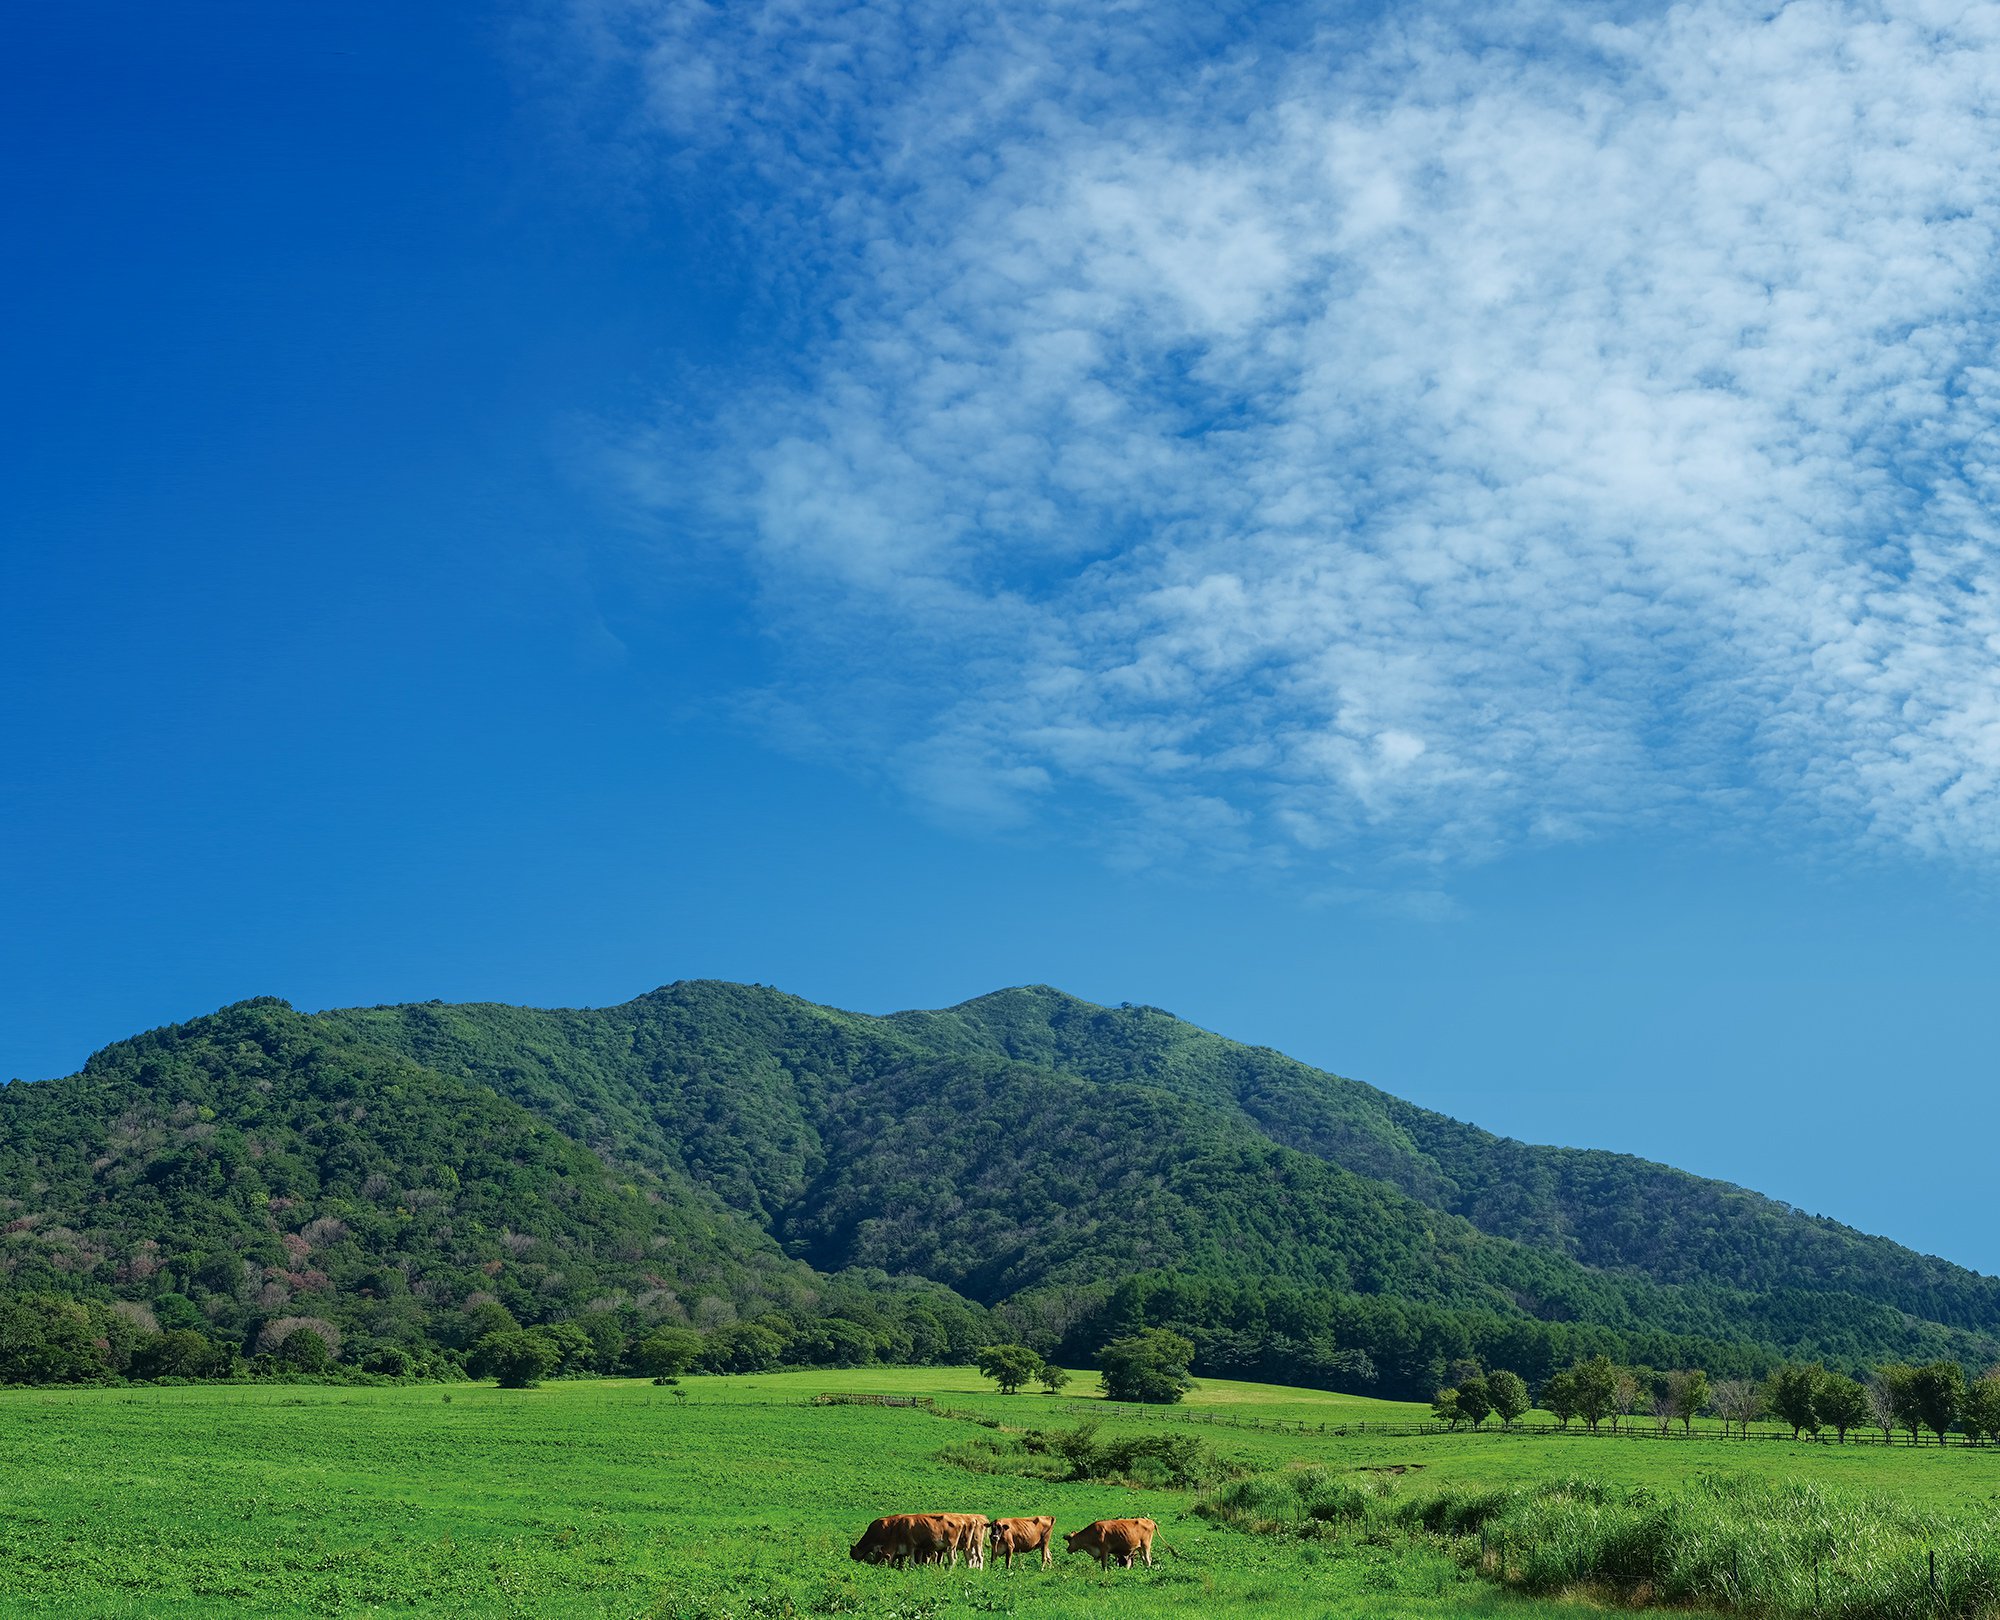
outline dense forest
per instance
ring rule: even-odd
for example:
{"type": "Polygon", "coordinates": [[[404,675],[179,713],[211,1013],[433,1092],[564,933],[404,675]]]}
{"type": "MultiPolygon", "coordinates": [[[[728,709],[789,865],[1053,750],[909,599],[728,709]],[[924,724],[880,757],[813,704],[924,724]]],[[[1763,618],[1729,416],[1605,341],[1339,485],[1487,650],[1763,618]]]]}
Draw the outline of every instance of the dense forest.
{"type": "MultiPolygon", "coordinates": [[[[87,1372],[144,1375],[167,1332],[190,1354],[176,1366],[265,1370],[303,1327],[339,1367],[450,1370],[489,1333],[566,1326],[567,1370],[622,1370],[662,1328],[697,1335],[712,1366],[958,1359],[1002,1336],[1080,1364],[1112,1337],[1168,1327],[1196,1345],[1196,1371],[1429,1397],[1450,1365],[1472,1359],[1538,1378],[1587,1356],[1748,1376],[1801,1356],[1836,1368],[1948,1358],[1981,1367],[2000,1355],[2000,1283],[1732,1187],[1625,1156],[1520,1145],[1144,1007],[1101,1008],[1041,987],[997,993],[949,1010],[872,1018],[820,1007],[763,987],[690,982],[605,1010],[430,1005],[305,1014],[266,998],[109,1046],[71,1078],[0,1087],[0,1341],[29,1323],[97,1348],[87,1372]]],[[[0,1344],[0,1380],[43,1365],[0,1344]]]]}

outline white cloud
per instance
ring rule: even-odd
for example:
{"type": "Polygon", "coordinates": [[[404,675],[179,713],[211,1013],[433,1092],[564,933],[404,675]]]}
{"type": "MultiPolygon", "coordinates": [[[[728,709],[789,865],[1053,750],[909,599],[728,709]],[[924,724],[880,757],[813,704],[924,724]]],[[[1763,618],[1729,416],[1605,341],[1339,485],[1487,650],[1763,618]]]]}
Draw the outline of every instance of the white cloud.
{"type": "Polygon", "coordinates": [[[1470,25],[1409,10],[1367,31],[1218,46],[1158,9],[630,4],[591,11],[603,50],[628,56],[683,169],[739,176],[760,247],[818,298],[795,374],[718,406],[715,449],[637,481],[693,489],[754,561],[799,651],[801,684],[837,694],[846,675],[896,676],[886,755],[917,795],[995,821],[1085,803],[1130,848],[1200,848],[1237,858],[1392,853],[1433,861],[1662,817],[1771,824],[1973,858],[2000,854],[2000,598],[1996,598],[1996,225],[2000,225],[2000,11],[1947,4],[1689,3],[1658,11],[1532,6],[1470,25]]]}

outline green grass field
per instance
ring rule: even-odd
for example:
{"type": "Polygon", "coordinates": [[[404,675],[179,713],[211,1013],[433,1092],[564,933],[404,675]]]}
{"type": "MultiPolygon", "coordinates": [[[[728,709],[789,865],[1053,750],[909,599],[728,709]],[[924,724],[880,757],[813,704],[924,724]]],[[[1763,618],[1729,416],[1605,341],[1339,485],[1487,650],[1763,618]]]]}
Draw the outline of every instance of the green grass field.
{"type": "MultiPolygon", "coordinates": [[[[1165,1426],[1106,1409],[1083,1377],[1061,1398],[995,1395],[970,1369],[880,1370],[686,1381],[686,1399],[636,1380],[555,1384],[524,1393],[469,1386],[367,1389],[254,1387],[4,1392],[0,1401],[0,1615],[446,1615],[744,1617],[838,1614],[896,1617],[994,1613],[1061,1620],[1092,1615],[1533,1616],[1555,1608],[1493,1587],[1423,1540],[1311,1542],[1246,1534],[1192,1516],[1193,1493],[973,1474],[937,1459],[941,1449],[995,1431],[917,1410],[802,1404],[824,1390],[918,1393],[1013,1429],[1073,1425],[1078,1408],[1105,1411],[1105,1433],[1165,1426]],[[1161,1522],[1159,1568],[1108,1572],[1058,1551],[1055,1572],[896,1571],[851,1563],[845,1549],[876,1513],[941,1509],[1055,1515],[1062,1530],[1105,1516],[1149,1515],[1161,1522]]],[[[1484,1434],[1387,1439],[1214,1426],[1189,1429],[1245,1468],[1403,1469],[1397,1489],[1505,1487],[1566,1475],[1661,1486],[1702,1471],[1755,1472],[1896,1493],[1913,1501],[1958,1506],[2000,1502],[2000,1450],[1924,1450],[1484,1434]]],[[[1421,1416],[1426,1409],[1314,1392],[1206,1382],[1179,1415],[1226,1414],[1312,1425],[1421,1416]]]]}

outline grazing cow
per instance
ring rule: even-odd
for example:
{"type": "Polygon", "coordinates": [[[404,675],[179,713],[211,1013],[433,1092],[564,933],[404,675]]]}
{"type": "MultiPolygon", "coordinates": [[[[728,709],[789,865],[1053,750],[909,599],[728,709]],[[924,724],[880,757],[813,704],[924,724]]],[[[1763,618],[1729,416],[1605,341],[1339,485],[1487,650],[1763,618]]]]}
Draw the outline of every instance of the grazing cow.
{"type": "Polygon", "coordinates": [[[921,1563],[939,1560],[949,1563],[958,1527],[945,1525],[939,1515],[901,1514],[875,1519],[850,1551],[850,1557],[857,1561],[885,1563],[899,1568],[905,1561],[921,1563]]]}
{"type": "Polygon", "coordinates": [[[950,1514],[901,1514],[875,1519],[850,1551],[851,1559],[900,1566],[907,1561],[914,1564],[935,1563],[952,1566],[961,1552],[970,1567],[983,1567],[988,1520],[982,1515],[950,1514]]]}
{"type": "Polygon", "coordinates": [[[971,1514],[943,1514],[934,1516],[947,1526],[951,1534],[951,1550],[946,1556],[946,1563],[952,1563],[954,1554],[963,1553],[969,1568],[983,1568],[985,1564],[985,1551],[989,1521],[985,1515],[971,1514]]]}
{"type": "Polygon", "coordinates": [[[1043,1569],[1049,1568],[1052,1563],[1053,1518],[1048,1516],[1032,1517],[998,1518],[993,1523],[991,1551],[1004,1557],[1006,1569],[1011,1570],[1013,1557],[1018,1553],[1024,1556],[1039,1551],[1043,1569]]]}
{"type": "Polygon", "coordinates": [[[1114,1557],[1122,1568],[1131,1568],[1135,1554],[1142,1556],[1148,1569],[1152,1567],[1151,1546],[1157,1527],[1155,1521],[1146,1518],[1099,1520],[1081,1530],[1065,1535],[1066,1547],[1071,1552],[1082,1550],[1095,1555],[1102,1570],[1114,1557]]]}

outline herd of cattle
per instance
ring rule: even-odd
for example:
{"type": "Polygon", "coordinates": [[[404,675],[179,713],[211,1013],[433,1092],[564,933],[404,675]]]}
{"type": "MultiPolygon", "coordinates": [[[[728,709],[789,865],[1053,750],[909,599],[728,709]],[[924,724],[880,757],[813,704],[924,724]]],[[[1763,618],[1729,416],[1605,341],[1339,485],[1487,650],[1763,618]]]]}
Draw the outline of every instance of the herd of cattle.
{"type": "MultiPolygon", "coordinates": [[[[1043,1569],[1051,1566],[1054,1519],[1048,1516],[989,1519],[982,1514],[895,1514],[874,1520],[850,1551],[852,1560],[893,1565],[935,1563],[950,1567],[962,1556],[970,1568],[984,1568],[989,1553],[1002,1557],[1009,1572],[1015,1556],[1039,1553],[1043,1569]]],[[[1151,1569],[1156,1522],[1147,1518],[1099,1520],[1064,1537],[1067,1551],[1094,1554],[1102,1570],[1115,1558],[1120,1567],[1131,1568],[1136,1555],[1151,1569]]]]}

